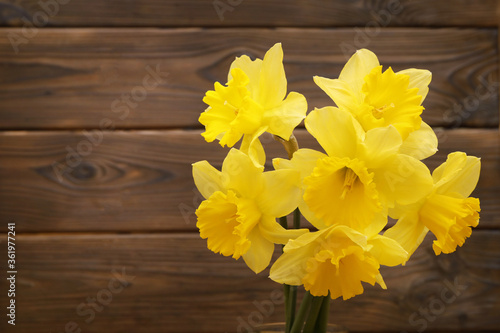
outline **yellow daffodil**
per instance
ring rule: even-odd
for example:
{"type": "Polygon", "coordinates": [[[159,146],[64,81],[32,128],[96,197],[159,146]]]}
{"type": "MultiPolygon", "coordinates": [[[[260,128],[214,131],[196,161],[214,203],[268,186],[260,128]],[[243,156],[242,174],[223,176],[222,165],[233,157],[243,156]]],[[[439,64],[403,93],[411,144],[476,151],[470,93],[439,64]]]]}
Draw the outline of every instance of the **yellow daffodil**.
{"type": "Polygon", "coordinates": [[[407,257],[406,251],[394,240],[377,234],[365,235],[345,226],[332,226],[322,230],[305,234],[289,242],[284,248],[284,252],[271,267],[270,278],[277,282],[292,285],[303,285],[314,296],[327,296],[329,291],[332,299],[342,296],[344,300],[363,293],[364,289],[361,282],[366,282],[374,285],[376,281],[386,290],[386,286],[379,271],[380,265],[395,266],[401,264],[407,257]]]}
{"type": "Polygon", "coordinates": [[[305,121],[306,127],[324,149],[326,154],[309,149],[298,149],[291,160],[276,159],[273,161],[276,169],[294,169],[300,171],[303,191],[303,200],[299,205],[302,214],[315,226],[319,229],[336,224],[346,225],[364,233],[366,228],[378,233],[387,223],[387,209],[397,204],[409,204],[418,200],[424,193],[428,193],[432,187],[432,179],[429,171],[423,163],[413,157],[399,153],[402,139],[394,126],[375,128],[366,132],[352,114],[334,107],[327,107],[310,112],[305,121]]]}
{"type": "Polygon", "coordinates": [[[457,246],[462,246],[467,238],[471,235],[471,227],[477,226],[479,221],[480,202],[478,198],[469,197],[476,185],[480,174],[480,158],[469,156],[462,152],[456,152],[448,155],[447,161],[434,170],[432,175],[434,183],[433,190],[414,204],[404,207],[396,207],[391,214],[394,218],[400,218],[395,226],[387,230],[384,235],[398,241],[411,255],[421,243],[429,230],[437,237],[432,246],[436,255],[454,252],[457,246]]]}
{"type": "Polygon", "coordinates": [[[237,259],[242,257],[246,263],[256,274],[268,266],[274,251],[274,243],[285,244],[290,239],[308,231],[304,229],[298,230],[286,230],[276,222],[276,217],[284,216],[290,213],[296,208],[300,195],[300,189],[298,188],[299,174],[293,170],[282,170],[267,172],[262,172],[262,168],[256,166],[247,155],[236,149],[231,149],[223,163],[222,171],[218,171],[206,161],[197,162],[193,164],[193,176],[196,186],[205,199],[196,211],[197,219],[197,226],[203,239],[207,239],[207,247],[214,252],[237,259]]]}
{"type": "Polygon", "coordinates": [[[437,152],[437,139],[435,134],[429,126],[423,122],[420,116],[424,108],[420,105],[427,95],[432,75],[428,70],[410,68],[396,73],[390,67],[383,72],[376,55],[369,50],[361,49],[356,52],[349,60],[341,72],[338,79],[332,79],[316,76],[314,78],[315,83],[331,97],[338,107],[352,113],[366,132],[374,128],[392,125],[397,129],[404,141],[401,147],[401,152],[419,159],[425,158],[437,152]]]}
{"type": "MultiPolygon", "coordinates": [[[[314,76],[315,83],[330,96],[336,105],[313,110],[306,118],[307,103],[303,95],[293,92],[288,94],[281,47],[279,43],[270,48],[262,59],[252,60],[245,55],[235,59],[231,65],[226,85],[216,82],[213,90],[208,91],[203,100],[208,106],[198,119],[206,127],[202,135],[208,143],[219,139],[221,146],[232,147],[241,141],[240,149],[231,149],[223,162],[221,172],[204,160],[193,164],[193,179],[204,199],[196,211],[198,230],[212,252],[242,260],[257,274],[270,264],[276,244],[284,244],[283,253],[271,267],[269,278],[284,285],[286,325],[287,332],[326,332],[329,300],[341,297],[346,300],[364,292],[364,282],[387,289],[379,267],[405,264],[430,230],[437,237],[432,246],[436,254],[454,252],[471,234],[471,228],[479,224],[480,201],[470,196],[478,181],[480,170],[480,159],[461,152],[449,153],[447,161],[431,172],[421,161],[437,152],[437,138],[431,127],[422,121],[423,101],[427,95],[432,75],[429,71],[411,68],[395,73],[391,67],[384,70],[373,52],[363,49],[356,52],[348,61],[337,80],[314,76]],[[273,159],[274,171],[264,172],[265,151],[258,137],[267,131],[283,142],[289,159],[273,159]],[[277,223],[276,218],[288,215],[297,208],[316,229],[288,229],[277,223]],[[304,118],[306,128],[324,150],[300,149],[292,132],[304,118]],[[297,287],[301,284],[306,290],[300,309],[296,311],[297,287]],[[389,217],[399,221],[383,233],[389,217]]],[[[299,228],[301,214],[295,214],[293,226],[299,228]]]]}
{"type": "Polygon", "coordinates": [[[226,87],[216,81],[215,89],[207,92],[203,100],[209,107],[200,115],[199,120],[205,127],[206,131],[202,135],[209,142],[219,139],[221,145],[232,147],[243,137],[241,150],[249,155],[256,164],[263,164],[265,159],[264,151],[258,137],[266,131],[288,140],[294,128],[304,119],[307,109],[307,103],[304,96],[295,92],[290,92],[286,97],[287,87],[287,82],[283,65],[283,52],[280,43],[273,46],[265,55],[263,60],[257,59],[252,61],[248,56],[244,55],[235,59],[231,66],[226,87]]]}

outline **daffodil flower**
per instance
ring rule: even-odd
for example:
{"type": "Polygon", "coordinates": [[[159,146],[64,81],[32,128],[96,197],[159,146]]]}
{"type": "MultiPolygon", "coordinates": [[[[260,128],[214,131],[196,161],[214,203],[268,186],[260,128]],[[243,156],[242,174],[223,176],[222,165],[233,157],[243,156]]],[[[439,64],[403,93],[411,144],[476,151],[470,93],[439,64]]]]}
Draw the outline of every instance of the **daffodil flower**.
{"type": "Polygon", "coordinates": [[[336,224],[346,225],[363,233],[367,227],[376,232],[380,232],[387,222],[387,208],[393,208],[395,204],[404,205],[415,202],[432,189],[432,179],[428,168],[419,160],[399,152],[402,140],[396,128],[391,125],[370,130],[366,133],[360,124],[349,112],[333,107],[327,107],[313,111],[306,117],[305,124],[307,129],[316,139],[327,154],[309,149],[298,149],[291,160],[275,159],[273,162],[276,169],[294,169],[300,172],[303,191],[303,199],[299,205],[302,214],[315,226],[320,229],[336,224]]]}
{"type": "Polygon", "coordinates": [[[247,155],[236,149],[231,149],[223,163],[222,171],[218,171],[206,161],[201,161],[193,164],[193,178],[198,189],[205,199],[196,211],[197,218],[197,226],[203,239],[207,239],[207,247],[214,252],[237,259],[242,257],[246,263],[255,273],[259,273],[269,265],[274,249],[274,243],[285,244],[290,240],[308,231],[304,229],[286,230],[276,221],[276,217],[284,216],[290,213],[296,208],[300,195],[300,190],[298,186],[299,174],[293,170],[282,170],[266,172],[262,172],[262,168],[256,166],[247,155]]]}
{"type": "Polygon", "coordinates": [[[231,65],[226,87],[216,81],[215,89],[207,92],[203,100],[209,106],[199,117],[200,123],[204,125],[206,130],[202,135],[209,142],[219,139],[221,145],[232,147],[243,137],[240,149],[251,157],[256,165],[264,163],[265,159],[264,151],[258,137],[266,131],[288,141],[295,127],[304,119],[307,109],[307,102],[304,96],[295,92],[290,92],[286,97],[287,87],[287,82],[283,65],[283,53],[280,42],[273,46],[265,55],[263,60],[257,59],[252,61],[246,54],[237,58],[231,65]]]}
{"type": "Polygon", "coordinates": [[[305,234],[289,242],[284,248],[284,252],[277,260],[271,268],[270,277],[274,281],[291,285],[303,285],[314,296],[327,296],[329,291],[332,299],[342,296],[344,300],[363,293],[364,289],[361,282],[366,282],[372,285],[376,282],[386,290],[386,286],[379,271],[380,265],[393,266],[401,264],[407,257],[406,251],[394,240],[377,234],[365,235],[346,226],[332,226],[322,230],[305,234]]]}
{"type": "Polygon", "coordinates": [[[396,207],[391,213],[392,217],[399,218],[398,222],[384,233],[385,236],[392,238],[399,242],[411,255],[422,242],[429,230],[438,238],[433,242],[433,248],[436,255],[454,252],[457,246],[462,246],[467,238],[471,235],[471,227],[476,227],[479,222],[480,203],[478,198],[469,197],[478,182],[480,171],[480,158],[469,156],[462,152],[455,152],[448,155],[447,161],[434,170],[432,175],[434,184],[432,191],[413,204],[405,207],[396,207]]]}
{"type": "Polygon", "coordinates": [[[361,125],[365,131],[378,127],[395,126],[404,141],[401,147],[402,152],[419,159],[423,159],[434,154],[437,150],[437,138],[432,129],[422,120],[420,116],[424,108],[420,105],[427,95],[432,75],[428,70],[410,68],[396,73],[390,67],[383,72],[376,55],[367,49],[360,49],[349,60],[341,72],[338,79],[331,79],[315,76],[314,81],[335,103],[338,107],[352,113],[361,125]]]}

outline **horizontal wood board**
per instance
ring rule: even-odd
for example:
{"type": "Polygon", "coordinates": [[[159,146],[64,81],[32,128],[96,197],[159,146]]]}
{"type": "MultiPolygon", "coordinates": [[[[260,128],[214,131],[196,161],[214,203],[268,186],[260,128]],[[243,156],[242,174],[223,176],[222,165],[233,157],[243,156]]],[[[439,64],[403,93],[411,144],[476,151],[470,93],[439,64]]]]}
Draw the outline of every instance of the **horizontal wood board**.
{"type": "Polygon", "coordinates": [[[274,43],[282,42],[285,54],[284,63],[289,84],[288,90],[303,93],[308,100],[309,109],[334,104],[315,84],[311,78],[315,75],[336,78],[346,61],[356,49],[366,47],[376,52],[385,68],[391,66],[396,70],[413,67],[429,69],[434,75],[429,94],[424,103],[424,120],[434,126],[459,127],[498,127],[498,56],[497,29],[430,29],[388,28],[363,41],[353,29],[305,29],[291,28],[269,29],[202,29],[198,28],[174,29],[42,29],[25,43],[17,45],[17,55],[8,36],[22,36],[22,28],[0,29],[0,68],[3,74],[0,80],[0,129],[67,129],[100,128],[110,125],[116,128],[199,128],[198,116],[207,107],[202,101],[203,94],[212,88],[215,81],[225,82],[230,63],[242,54],[261,58],[274,43]]]}
{"type": "MultiPolygon", "coordinates": [[[[15,329],[7,332],[63,332],[66,324],[72,322],[85,332],[137,332],[215,333],[230,332],[247,332],[255,323],[280,321],[283,317],[279,286],[267,278],[267,271],[256,276],[242,262],[216,255],[206,249],[205,242],[195,234],[122,235],[66,234],[21,235],[17,235],[17,270],[16,291],[17,317],[15,329]],[[84,304],[96,302],[94,309],[84,304]],[[116,278],[121,277],[122,286],[116,278]]],[[[477,230],[455,254],[436,257],[430,248],[430,237],[426,240],[405,267],[382,268],[382,273],[389,289],[384,291],[379,287],[365,286],[365,293],[345,302],[336,299],[332,306],[332,322],[344,324],[352,331],[390,332],[415,331],[422,329],[425,321],[426,332],[450,330],[476,332],[480,329],[496,331],[500,324],[498,299],[500,295],[500,232],[477,230]],[[426,310],[429,320],[423,319],[426,310]]],[[[7,290],[7,279],[0,279],[0,289],[7,290]]],[[[1,320],[0,326],[3,333],[7,328],[6,320],[1,320]]],[[[6,242],[2,236],[0,246],[4,247],[6,242]]],[[[5,263],[1,261],[0,267],[3,271],[5,263]]]]}
{"type": "MultiPolygon", "coordinates": [[[[425,105],[424,120],[436,128],[440,141],[439,152],[425,162],[432,169],[444,161],[449,152],[460,150],[482,158],[481,178],[473,195],[481,199],[481,222],[465,245],[452,255],[433,256],[430,235],[406,266],[381,269],[389,290],[367,286],[364,294],[346,302],[335,300],[331,309],[331,322],[344,324],[353,332],[500,332],[500,155],[498,85],[498,32],[500,2],[496,0],[338,0],[334,1],[316,0],[133,0],[7,0],[0,2],[0,225],[0,248],[6,248],[6,222],[16,222],[17,276],[17,327],[0,320],[0,332],[63,332],[73,325],[85,332],[165,332],[194,333],[251,332],[256,323],[282,321],[281,288],[267,278],[268,271],[256,276],[242,262],[210,253],[196,231],[194,211],[202,199],[192,182],[191,163],[206,159],[218,168],[228,150],[203,141],[197,119],[206,106],[201,99],[216,81],[225,82],[231,60],[243,54],[261,58],[274,43],[283,42],[289,91],[299,91],[307,97],[310,109],[333,104],[313,82],[312,75],[336,78],[352,51],[364,47],[375,51],[384,66],[398,70],[410,67],[430,69],[434,75],[425,105]],[[79,305],[112,294],[99,310],[79,305]],[[124,103],[124,99],[144,90],[146,80],[156,86],[146,89],[146,96],[124,103]],[[125,271],[131,283],[116,291],[120,284],[115,278],[125,271]]],[[[286,156],[281,145],[264,135],[269,171],[271,157],[286,156]]],[[[301,147],[320,149],[315,140],[302,129],[295,131],[301,147]]],[[[0,280],[3,302],[8,285],[4,278],[0,280]]],[[[6,272],[6,260],[0,260],[0,270],[6,272]]]]}
{"type": "Polygon", "coordinates": [[[2,2],[0,9],[0,26],[23,26],[32,24],[38,27],[89,27],[120,26],[129,27],[160,26],[165,27],[188,26],[222,26],[226,27],[249,26],[362,26],[376,27],[399,26],[471,26],[492,27],[497,25],[498,2],[494,0],[448,0],[444,1],[422,0],[417,1],[407,0],[338,0],[334,1],[314,0],[303,1],[297,0],[279,0],[275,1],[255,0],[140,0],[123,2],[119,0],[89,0],[85,1],[67,0],[8,0],[2,2]]]}
{"type": "MultiPolygon", "coordinates": [[[[32,132],[9,131],[0,133],[0,218],[17,220],[19,231],[29,232],[102,231],[132,231],[136,232],[196,230],[194,211],[202,200],[192,180],[191,163],[205,159],[219,168],[228,150],[215,143],[206,143],[200,135],[200,130],[142,131],[32,132]]],[[[448,153],[459,150],[481,158],[482,164],[481,175],[478,186],[473,195],[480,198],[482,207],[480,228],[500,228],[500,162],[498,129],[464,129],[444,130],[436,129],[440,140],[439,153],[425,161],[432,170],[445,161],[448,153]]],[[[266,148],[268,160],[275,157],[286,157],[283,147],[267,135],[261,138],[266,148]]],[[[321,149],[314,139],[304,130],[295,130],[301,147],[321,149]]]]}

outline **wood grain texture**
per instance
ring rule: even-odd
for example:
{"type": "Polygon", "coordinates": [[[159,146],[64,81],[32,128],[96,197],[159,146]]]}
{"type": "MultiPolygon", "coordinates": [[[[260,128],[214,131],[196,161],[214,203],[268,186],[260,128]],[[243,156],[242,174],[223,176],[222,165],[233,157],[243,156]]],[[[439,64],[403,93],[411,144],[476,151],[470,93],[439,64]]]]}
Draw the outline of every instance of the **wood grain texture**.
{"type": "Polygon", "coordinates": [[[498,2],[494,0],[454,0],[438,1],[426,0],[422,1],[400,0],[338,0],[334,1],[314,0],[303,1],[295,0],[288,1],[240,0],[201,1],[197,0],[142,0],[130,2],[115,0],[98,1],[94,0],[85,1],[51,0],[40,1],[36,0],[8,0],[2,2],[0,9],[0,25],[21,26],[30,22],[43,26],[73,26],[83,27],[124,26],[128,27],[159,26],[292,26],[362,26],[373,24],[380,26],[496,26],[498,2]],[[39,17],[39,12],[48,14],[47,18],[39,17]],[[58,2],[67,4],[56,6],[58,2]]]}
{"type": "MultiPolygon", "coordinates": [[[[92,145],[89,138],[98,138],[100,132],[44,132],[2,132],[0,136],[0,217],[17,220],[19,230],[24,232],[105,231],[122,231],[195,230],[195,211],[202,199],[194,185],[191,173],[191,164],[200,160],[207,160],[215,166],[220,166],[228,150],[222,148],[216,143],[207,144],[200,135],[200,131],[176,131],[127,131],[105,132],[99,145],[92,145]],[[92,147],[88,154],[86,147],[92,147]]],[[[480,228],[500,227],[500,160],[498,131],[493,129],[457,129],[439,132],[440,138],[439,152],[427,162],[431,169],[444,162],[448,153],[459,150],[482,158],[482,171],[479,183],[474,195],[480,198],[482,207],[480,228]]],[[[283,147],[266,135],[262,140],[265,144],[268,158],[286,157],[283,147]]],[[[301,146],[320,149],[315,140],[304,130],[297,130],[296,135],[301,146]]]]}
{"type": "MultiPolygon", "coordinates": [[[[15,330],[25,333],[36,332],[63,332],[67,322],[73,322],[85,332],[131,332],[158,332],[195,333],[249,332],[248,328],[260,321],[272,322],[282,320],[283,316],[279,286],[267,278],[268,270],[255,276],[242,262],[214,254],[207,249],[204,242],[195,233],[168,235],[61,234],[17,235],[17,253],[18,271],[16,288],[17,318],[15,330]],[[122,289],[116,277],[121,275],[123,282],[122,289]],[[95,302],[95,310],[85,304],[95,302]]],[[[422,328],[423,312],[427,310],[426,331],[449,330],[475,332],[482,330],[496,330],[500,324],[498,299],[500,295],[500,231],[475,231],[462,248],[450,255],[433,256],[429,238],[419,249],[405,267],[382,268],[382,273],[389,290],[366,285],[364,294],[347,301],[336,300],[332,307],[331,321],[344,324],[353,332],[387,332],[416,331],[422,328]]],[[[0,289],[7,290],[6,279],[0,279],[0,289]]],[[[1,320],[0,326],[3,333],[7,328],[7,321],[1,320]]],[[[0,246],[5,247],[5,238],[1,237],[0,246]]],[[[4,270],[5,261],[1,261],[0,268],[4,270]]]]}
{"type": "Polygon", "coordinates": [[[39,29],[37,35],[18,46],[18,55],[14,51],[8,36],[23,35],[20,28],[0,29],[0,65],[3,75],[0,81],[0,129],[75,129],[104,127],[103,122],[110,122],[115,128],[185,128],[199,127],[197,119],[206,106],[202,101],[203,93],[212,88],[215,81],[225,82],[229,65],[236,56],[247,54],[253,57],[262,57],[267,49],[277,42],[283,42],[289,91],[298,91],[307,97],[310,108],[331,105],[332,101],[312,81],[314,75],[336,78],[348,58],[355,49],[365,47],[372,49],[379,57],[382,64],[398,70],[412,67],[429,69],[434,75],[425,104],[424,120],[435,126],[498,127],[498,58],[496,29],[406,29],[392,28],[382,29],[371,38],[362,38],[354,29],[300,29],[296,28],[260,29],[39,29]]]}
{"type": "MultiPolygon", "coordinates": [[[[354,49],[369,48],[378,55],[382,64],[398,70],[411,67],[431,69],[434,77],[425,104],[424,120],[439,129],[440,151],[425,162],[432,169],[444,161],[447,154],[458,149],[482,158],[481,178],[473,195],[481,199],[481,222],[463,247],[451,255],[433,256],[430,236],[405,267],[381,268],[389,290],[367,286],[364,294],[346,302],[335,300],[330,321],[346,325],[353,332],[491,332],[500,330],[500,155],[498,84],[500,4],[499,0],[307,0],[133,0],[0,0],[0,227],[0,248],[6,249],[6,222],[16,222],[16,283],[17,327],[12,327],[0,319],[0,332],[138,332],[194,333],[251,332],[256,323],[283,320],[281,287],[267,278],[268,270],[256,276],[241,262],[211,253],[197,233],[194,211],[202,199],[192,182],[191,163],[206,159],[218,168],[228,150],[202,141],[198,116],[206,108],[201,99],[217,80],[225,82],[230,62],[242,54],[260,58],[275,42],[283,42],[289,91],[299,91],[307,97],[310,109],[333,104],[312,81],[313,74],[335,78],[354,49]]],[[[268,157],[267,170],[272,157],[286,157],[281,145],[268,136],[262,138],[268,157]]],[[[301,147],[320,148],[302,128],[296,131],[301,147]]],[[[1,305],[8,289],[6,277],[0,279],[1,305]]],[[[6,259],[0,260],[0,271],[6,272],[6,259]]]]}

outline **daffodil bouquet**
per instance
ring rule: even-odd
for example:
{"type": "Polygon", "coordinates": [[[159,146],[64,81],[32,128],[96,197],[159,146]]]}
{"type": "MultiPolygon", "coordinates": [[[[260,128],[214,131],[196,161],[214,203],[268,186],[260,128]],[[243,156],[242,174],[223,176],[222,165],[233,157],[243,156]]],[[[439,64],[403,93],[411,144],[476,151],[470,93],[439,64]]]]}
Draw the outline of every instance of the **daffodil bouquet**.
{"type": "Polygon", "coordinates": [[[389,67],[384,72],[375,54],[365,49],[359,50],[350,58],[337,79],[314,76],[314,81],[337,105],[312,110],[306,117],[307,102],[304,96],[296,92],[288,93],[281,44],[276,44],[260,59],[253,60],[244,55],[235,59],[230,68],[226,85],[216,82],[214,89],[207,92],[203,100],[209,106],[198,119],[206,128],[202,135],[209,143],[217,139],[222,146],[232,147],[241,140],[240,149],[230,149],[219,171],[204,160],[193,164],[193,175],[196,186],[205,199],[196,211],[198,228],[210,251],[237,259],[241,257],[252,271],[259,273],[269,266],[277,243],[284,245],[281,255],[270,268],[270,279],[284,285],[286,324],[286,332],[326,332],[329,301],[342,296],[344,300],[363,293],[363,282],[387,288],[379,270],[381,265],[394,266],[406,263],[429,231],[434,234],[433,249],[436,255],[454,252],[471,234],[471,228],[478,225],[480,207],[478,199],[470,196],[478,181],[480,170],[480,159],[461,152],[450,153],[446,161],[431,173],[422,160],[436,153],[438,140],[432,128],[421,119],[423,101],[428,93],[431,74],[428,70],[412,69],[395,72],[389,67]],[[273,158],[274,171],[264,171],[266,156],[259,138],[266,131],[284,144],[289,158],[273,158]],[[305,127],[324,150],[300,149],[292,131],[305,119],[305,127]],[[296,311],[297,285],[306,288],[300,308],[296,311]],[[311,224],[301,229],[301,215],[311,224]],[[292,225],[287,224],[287,215],[294,213],[292,225]],[[389,217],[398,221],[388,228],[389,217]]]}

